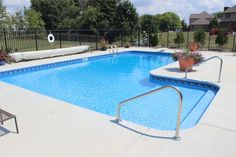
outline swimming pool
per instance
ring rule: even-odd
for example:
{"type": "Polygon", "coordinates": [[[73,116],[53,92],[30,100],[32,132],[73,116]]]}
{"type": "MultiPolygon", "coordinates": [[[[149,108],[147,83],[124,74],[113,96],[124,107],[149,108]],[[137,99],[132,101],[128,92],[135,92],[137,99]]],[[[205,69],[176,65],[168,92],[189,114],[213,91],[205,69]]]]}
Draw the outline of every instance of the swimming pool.
{"type": "MultiPolygon", "coordinates": [[[[82,107],[98,112],[109,115],[114,116],[116,111],[116,107],[119,102],[132,97],[165,85],[173,85],[179,88],[183,95],[183,107],[181,128],[186,128],[193,127],[199,120],[211,102],[218,90],[217,86],[207,83],[192,81],[186,81],[164,77],[150,76],[149,72],[154,69],[172,63],[173,61],[169,53],[160,53],[131,51],[121,53],[117,55],[104,55],[55,63],[32,67],[2,72],[0,74],[0,80],[7,83],[11,84],[61,100],[82,107]]],[[[175,129],[178,106],[178,95],[172,90],[166,90],[130,103],[122,108],[121,113],[121,117],[126,120],[156,129],[171,130],[175,129]]]]}

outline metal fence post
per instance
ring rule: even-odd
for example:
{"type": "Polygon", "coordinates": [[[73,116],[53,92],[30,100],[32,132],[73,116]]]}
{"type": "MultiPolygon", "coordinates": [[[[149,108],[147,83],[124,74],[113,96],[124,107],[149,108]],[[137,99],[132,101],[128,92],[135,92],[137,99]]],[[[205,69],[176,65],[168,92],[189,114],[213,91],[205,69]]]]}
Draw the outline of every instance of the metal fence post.
{"type": "Polygon", "coordinates": [[[38,47],[37,36],[37,30],[35,28],[34,32],[35,44],[36,51],[38,51],[38,47]]]}
{"type": "Polygon", "coordinates": [[[121,36],[122,40],[121,46],[123,47],[124,45],[124,32],[122,31],[121,35],[123,36],[121,36]]]}
{"type": "Polygon", "coordinates": [[[127,40],[126,37],[127,36],[126,33],[126,28],[125,30],[125,45],[127,41],[126,40],[127,40]]]}
{"type": "Polygon", "coordinates": [[[167,48],[169,48],[169,31],[167,29],[167,48]]]}
{"type": "Polygon", "coordinates": [[[151,35],[151,26],[149,25],[148,37],[148,41],[149,47],[151,47],[150,43],[151,39],[150,41],[151,35]]]}
{"type": "Polygon", "coordinates": [[[61,49],[62,47],[61,36],[61,32],[59,30],[59,43],[61,49]]]}
{"type": "Polygon", "coordinates": [[[4,36],[5,48],[6,53],[8,50],[8,48],[6,36],[6,32],[5,27],[3,30],[4,36]]]}
{"type": "Polygon", "coordinates": [[[96,50],[98,50],[98,31],[96,29],[96,50]]]}
{"type": "Polygon", "coordinates": [[[209,31],[209,35],[208,44],[208,51],[210,48],[210,33],[209,31]]]}
{"type": "Polygon", "coordinates": [[[187,44],[189,40],[189,29],[187,32],[187,44]]]}
{"type": "Polygon", "coordinates": [[[80,30],[79,32],[78,30],[79,36],[78,34],[80,46],[82,45],[81,40],[80,30]]]}
{"type": "Polygon", "coordinates": [[[138,47],[140,47],[140,27],[138,27],[138,47]]]}
{"type": "Polygon", "coordinates": [[[235,51],[235,33],[233,33],[234,37],[233,38],[233,44],[232,51],[235,51]]]}

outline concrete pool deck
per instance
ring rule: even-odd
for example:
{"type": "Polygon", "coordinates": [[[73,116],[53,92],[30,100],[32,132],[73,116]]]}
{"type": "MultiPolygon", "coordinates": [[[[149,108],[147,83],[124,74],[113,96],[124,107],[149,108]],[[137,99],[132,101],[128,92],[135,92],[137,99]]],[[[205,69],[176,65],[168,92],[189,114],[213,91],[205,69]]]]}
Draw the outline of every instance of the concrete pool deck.
{"type": "MultiPolygon", "coordinates": [[[[120,126],[112,122],[115,118],[89,110],[69,104],[65,102],[2,82],[0,82],[0,100],[1,98],[0,108],[4,109],[16,115],[19,126],[19,134],[11,133],[15,131],[14,122],[10,120],[5,122],[3,126],[0,125],[0,155],[3,157],[14,157],[18,156],[27,157],[60,157],[69,156],[92,157],[157,157],[155,156],[168,157],[178,156],[185,157],[232,157],[236,156],[236,151],[235,147],[236,143],[236,107],[234,103],[236,91],[236,57],[231,53],[208,52],[202,51],[205,58],[217,55],[221,57],[224,61],[221,82],[217,83],[219,64],[219,60],[212,60],[195,68],[194,71],[189,73],[189,78],[198,80],[207,81],[219,85],[220,89],[213,101],[198,124],[193,128],[180,131],[181,141],[175,141],[170,138],[174,136],[175,131],[161,131],[148,128],[126,121],[122,121],[120,126]]],[[[16,63],[9,65],[1,66],[0,71],[66,60],[108,53],[106,52],[95,52],[47,59],[16,63]]],[[[183,78],[185,73],[177,71],[178,63],[176,62],[152,71],[153,74],[164,76],[183,78]]],[[[137,50],[137,48],[123,49],[118,50],[137,50]]],[[[152,50],[154,49],[138,48],[138,50],[152,50]]]]}

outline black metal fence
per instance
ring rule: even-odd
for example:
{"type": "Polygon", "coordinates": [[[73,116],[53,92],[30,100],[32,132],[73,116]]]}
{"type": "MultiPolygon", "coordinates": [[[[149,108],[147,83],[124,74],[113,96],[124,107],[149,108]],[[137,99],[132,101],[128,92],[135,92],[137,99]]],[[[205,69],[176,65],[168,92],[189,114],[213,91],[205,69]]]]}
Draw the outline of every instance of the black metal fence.
{"type": "MultiPolygon", "coordinates": [[[[101,48],[100,42],[104,37],[110,43],[115,44],[120,47],[128,45],[133,46],[150,46],[150,34],[154,34],[149,31],[150,30],[142,31],[140,29],[130,30],[113,29],[107,30],[30,30],[12,31],[8,31],[4,29],[0,31],[0,45],[2,49],[9,53],[16,52],[41,50],[48,49],[63,48],[76,46],[83,45],[89,45],[92,50],[97,50],[101,48]],[[52,44],[48,40],[48,36],[50,33],[53,34],[55,40],[52,44]]],[[[158,47],[177,48],[178,46],[174,41],[176,37],[176,32],[170,31],[163,32],[157,32],[159,42],[158,43],[158,47]]],[[[215,44],[216,35],[209,35],[209,32],[205,32],[205,43],[201,47],[202,49],[207,50],[218,50],[219,48],[217,44],[215,44]]],[[[228,43],[224,47],[225,51],[235,51],[235,34],[228,34],[228,43]]],[[[184,48],[188,41],[194,41],[194,32],[186,31],[184,34],[184,42],[179,46],[184,48]]]]}

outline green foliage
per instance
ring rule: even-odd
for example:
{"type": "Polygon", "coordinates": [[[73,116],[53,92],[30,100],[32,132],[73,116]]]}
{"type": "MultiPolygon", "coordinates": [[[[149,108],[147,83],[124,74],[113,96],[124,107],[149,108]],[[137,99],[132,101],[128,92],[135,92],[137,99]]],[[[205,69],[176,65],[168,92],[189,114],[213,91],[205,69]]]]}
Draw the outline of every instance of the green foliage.
{"type": "Polygon", "coordinates": [[[22,11],[18,11],[16,12],[12,15],[11,16],[11,28],[17,30],[24,29],[26,26],[25,18],[23,13],[22,11]]]}
{"type": "Polygon", "coordinates": [[[180,28],[182,27],[181,24],[180,17],[176,14],[172,12],[167,12],[163,14],[162,13],[160,20],[160,30],[164,31],[169,30],[177,30],[175,29],[180,28]]]}
{"type": "Polygon", "coordinates": [[[27,9],[25,8],[24,12],[25,16],[26,26],[27,29],[44,29],[45,24],[43,20],[41,18],[42,15],[40,15],[42,14],[38,12],[33,9],[27,9]]]}
{"type": "Polygon", "coordinates": [[[217,45],[218,43],[218,46],[222,48],[228,41],[228,39],[227,32],[224,30],[220,30],[217,35],[215,42],[217,45]]]}
{"type": "Polygon", "coordinates": [[[159,17],[157,14],[156,16],[154,15],[144,14],[146,15],[142,15],[139,19],[140,26],[142,31],[150,32],[149,31],[151,32],[149,33],[154,33],[158,32],[159,21],[159,17]]]}
{"type": "Polygon", "coordinates": [[[150,37],[150,42],[151,46],[157,46],[159,42],[158,35],[156,34],[152,35],[150,37]]]}
{"type": "Polygon", "coordinates": [[[199,30],[199,31],[194,32],[194,41],[199,43],[203,45],[205,44],[205,32],[203,30],[199,30]]]}
{"type": "Polygon", "coordinates": [[[183,32],[177,32],[176,34],[176,38],[174,40],[175,44],[178,44],[178,47],[180,47],[180,44],[183,43],[184,43],[185,39],[184,41],[184,36],[183,32]]]}
{"type": "MultiPolygon", "coordinates": [[[[98,29],[129,29],[129,30],[133,29],[137,26],[138,20],[138,15],[135,8],[129,0],[69,0],[31,0],[31,7],[38,12],[42,13],[42,18],[45,23],[46,29],[91,29],[93,30],[98,29]]],[[[103,34],[107,32],[102,31],[98,33],[103,34]]]]}
{"type": "Polygon", "coordinates": [[[6,6],[3,5],[3,0],[0,0],[0,29],[7,28],[9,28],[11,24],[11,20],[8,14],[7,15],[6,6]]]}
{"type": "Polygon", "coordinates": [[[91,7],[86,10],[85,11],[83,14],[83,15],[80,20],[80,28],[85,29],[91,29],[95,31],[97,27],[98,23],[97,25],[98,19],[100,15],[99,10],[98,12],[97,8],[91,7]]]}
{"type": "Polygon", "coordinates": [[[222,15],[222,12],[218,11],[220,12],[217,12],[213,13],[214,17],[218,19],[221,19],[222,15]]]}
{"type": "MultiPolygon", "coordinates": [[[[114,20],[114,24],[115,28],[130,30],[132,30],[137,26],[138,22],[138,15],[135,8],[131,2],[127,0],[123,1],[121,1],[116,8],[115,15],[116,16],[114,20]]],[[[131,31],[130,33],[132,33],[131,31]]]]}
{"type": "Polygon", "coordinates": [[[188,31],[188,27],[186,22],[183,20],[181,22],[182,30],[184,31],[188,31]]]}
{"type": "Polygon", "coordinates": [[[80,10],[77,3],[75,1],[71,0],[31,0],[31,8],[38,12],[39,12],[42,14],[42,18],[45,23],[45,27],[48,29],[55,29],[60,27],[58,26],[63,26],[65,23],[69,21],[68,18],[73,19],[71,18],[75,18],[80,14],[80,10]]]}
{"type": "Polygon", "coordinates": [[[209,24],[209,30],[211,30],[213,28],[220,28],[220,25],[217,18],[216,17],[214,18],[213,19],[209,24]]]}

